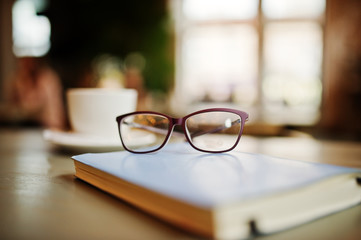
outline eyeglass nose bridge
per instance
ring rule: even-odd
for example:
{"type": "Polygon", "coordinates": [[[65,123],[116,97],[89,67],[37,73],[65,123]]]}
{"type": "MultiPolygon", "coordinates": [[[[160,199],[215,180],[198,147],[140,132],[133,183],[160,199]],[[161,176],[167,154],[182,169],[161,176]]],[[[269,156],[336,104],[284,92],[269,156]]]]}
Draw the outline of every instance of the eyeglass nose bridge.
{"type": "Polygon", "coordinates": [[[183,119],[184,118],[172,118],[172,124],[173,126],[178,125],[182,125],[183,119]]]}
{"type": "Polygon", "coordinates": [[[174,135],[180,137],[185,137],[185,135],[184,135],[185,133],[183,128],[183,133],[181,132],[174,131],[175,127],[178,126],[182,126],[183,124],[184,118],[171,118],[171,128],[169,136],[170,138],[170,135],[174,135]]]}

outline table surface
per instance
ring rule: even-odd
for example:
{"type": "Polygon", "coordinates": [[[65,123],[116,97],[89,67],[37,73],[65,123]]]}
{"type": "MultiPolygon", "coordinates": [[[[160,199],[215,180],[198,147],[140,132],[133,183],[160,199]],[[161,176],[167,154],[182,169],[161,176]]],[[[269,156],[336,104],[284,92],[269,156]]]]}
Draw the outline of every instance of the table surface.
{"type": "MultiPolygon", "coordinates": [[[[43,131],[39,129],[2,129],[0,131],[0,239],[158,239],[199,239],[199,237],[179,229],[140,210],[127,203],[101,191],[74,177],[74,165],[70,157],[78,153],[64,149],[60,151],[43,139],[43,131]]],[[[308,161],[328,163],[345,166],[361,168],[361,143],[353,142],[319,141],[309,137],[274,137],[262,138],[243,136],[238,148],[242,151],[259,153],[286,158],[308,161]]],[[[361,239],[361,204],[351,208],[279,233],[254,237],[265,239],[361,239]]]]}

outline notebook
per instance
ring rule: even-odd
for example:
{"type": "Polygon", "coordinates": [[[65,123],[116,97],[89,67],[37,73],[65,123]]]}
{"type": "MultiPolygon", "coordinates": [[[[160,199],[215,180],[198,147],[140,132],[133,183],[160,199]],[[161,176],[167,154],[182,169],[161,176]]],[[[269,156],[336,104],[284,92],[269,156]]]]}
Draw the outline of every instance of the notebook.
{"type": "Polygon", "coordinates": [[[347,208],[360,203],[361,199],[361,170],[325,164],[284,159],[264,155],[232,151],[227,153],[217,154],[202,153],[193,149],[186,143],[168,144],[168,145],[157,153],[143,154],[133,154],[125,151],[101,153],[91,153],[73,156],[75,167],[75,176],[86,182],[168,222],[182,228],[207,237],[225,239],[246,238],[251,236],[254,232],[266,234],[283,230],[347,208]]]}

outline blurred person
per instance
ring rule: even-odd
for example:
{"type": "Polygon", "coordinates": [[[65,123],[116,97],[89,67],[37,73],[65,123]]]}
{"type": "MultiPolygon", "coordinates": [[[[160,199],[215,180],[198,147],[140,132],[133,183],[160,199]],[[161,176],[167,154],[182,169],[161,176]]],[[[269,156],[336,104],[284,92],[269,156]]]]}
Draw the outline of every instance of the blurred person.
{"type": "Polygon", "coordinates": [[[19,124],[36,124],[47,128],[64,129],[65,125],[65,113],[62,92],[62,84],[57,74],[48,65],[44,63],[44,59],[35,57],[22,57],[18,59],[18,66],[16,71],[12,77],[8,87],[5,92],[6,108],[2,107],[2,119],[19,124]]]}

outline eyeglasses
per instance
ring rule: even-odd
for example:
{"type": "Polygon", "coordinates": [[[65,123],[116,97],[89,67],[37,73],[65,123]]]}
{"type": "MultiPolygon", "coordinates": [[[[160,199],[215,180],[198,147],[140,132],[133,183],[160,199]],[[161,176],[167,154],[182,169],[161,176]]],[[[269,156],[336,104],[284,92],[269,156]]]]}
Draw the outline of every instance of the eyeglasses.
{"type": "Polygon", "coordinates": [[[157,151],[166,145],[171,135],[183,135],[192,147],[200,151],[212,153],[220,153],[229,151],[235,148],[239,141],[242,134],[243,128],[245,123],[248,119],[248,113],[234,109],[222,108],[211,108],[192,113],[182,118],[174,118],[161,113],[146,111],[133,112],[119,116],[116,119],[122,144],[125,150],[135,153],[148,153],[157,151]],[[183,133],[175,127],[180,126],[183,133]]]}

